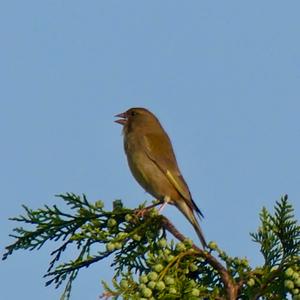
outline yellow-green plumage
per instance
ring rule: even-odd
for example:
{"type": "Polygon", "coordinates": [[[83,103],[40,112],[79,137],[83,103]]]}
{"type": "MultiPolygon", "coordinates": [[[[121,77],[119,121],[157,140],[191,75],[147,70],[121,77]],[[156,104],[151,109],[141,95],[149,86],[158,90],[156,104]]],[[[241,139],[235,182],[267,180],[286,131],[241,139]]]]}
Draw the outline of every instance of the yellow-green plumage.
{"type": "Polygon", "coordinates": [[[158,120],[151,112],[143,108],[132,108],[123,113],[116,116],[123,118],[115,121],[123,125],[124,142],[124,146],[131,172],[140,185],[150,194],[162,202],[168,199],[168,203],[173,204],[181,211],[193,226],[203,246],[207,246],[204,236],[194,213],[195,211],[199,217],[203,216],[200,210],[192,199],[189,189],[179,170],[170,139],[158,120]]]}

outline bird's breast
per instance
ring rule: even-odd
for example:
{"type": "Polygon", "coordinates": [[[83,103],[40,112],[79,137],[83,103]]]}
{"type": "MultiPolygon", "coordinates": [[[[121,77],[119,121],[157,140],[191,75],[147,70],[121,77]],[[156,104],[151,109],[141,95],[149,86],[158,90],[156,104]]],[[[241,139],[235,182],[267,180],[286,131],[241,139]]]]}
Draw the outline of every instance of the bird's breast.
{"type": "Polygon", "coordinates": [[[128,164],[133,175],[137,181],[146,191],[157,199],[163,201],[164,197],[167,196],[171,199],[171,204],[173,199],[174,200],[179,197],[178,193],[170,183],[166,176],[162,171],[148,156],[145,150],[143,143],[142,144],[143,138],[138,139],[127,136],[124,140],[124,145],[125,151],[127,156],[128,164]]]}

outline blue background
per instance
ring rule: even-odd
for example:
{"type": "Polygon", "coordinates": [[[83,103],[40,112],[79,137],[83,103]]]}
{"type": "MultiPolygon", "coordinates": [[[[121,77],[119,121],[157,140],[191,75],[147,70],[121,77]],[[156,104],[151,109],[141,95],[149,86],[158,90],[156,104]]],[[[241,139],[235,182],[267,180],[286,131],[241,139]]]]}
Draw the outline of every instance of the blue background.
{"type": "MultiPolygon", "coordinates": [[[[262,262],[258,247],[252,242],[248,233],[256,230],[259,224],[258,213],[264,205],[270,210],[281,195],[288,193],[298,218],[300,210],[299,170],[300,132],[299,116],[300,112],[300,34],[299,1],[174,1],[31,1],[12,1],[0,3],[0,105],[1,166],[0,171],[1,193],[1,254],[12,239],[7,236],[16,225],[7,218],[22,214],[21,203],[33,208],[62,203],[53,195],[64,192],[85,193],[92,202],[101,198],[109,209],[114,199],[121,198],[127,206],[134,207],[144,200],[152,200],[133,179],[128,168],[122,145],[121,127],[113,121],[113,116],[133,106],[147,107],[157,115],[172,139],[179,164],[194,197],[206,218],[201,224],[208,240],[214,240],[231,255],[246,256],[254,266],[262,262]]],[[[38,252],[18,252],[0,265],[1,296],[5,299],[59,299],[61,291],[51,287],[45,288],[42,276],[47,269],[50,253],[56,245],[51,243],[38,252]]],[[[113,272],[106,261],[81,271],[74,285],[72,299],[97,299],[102,292],[101,279],[109,281],[113,272]]],[[[192,228],[176,209],[169,206],[164,211],[185,234],[196,239],[192,228]]]]}

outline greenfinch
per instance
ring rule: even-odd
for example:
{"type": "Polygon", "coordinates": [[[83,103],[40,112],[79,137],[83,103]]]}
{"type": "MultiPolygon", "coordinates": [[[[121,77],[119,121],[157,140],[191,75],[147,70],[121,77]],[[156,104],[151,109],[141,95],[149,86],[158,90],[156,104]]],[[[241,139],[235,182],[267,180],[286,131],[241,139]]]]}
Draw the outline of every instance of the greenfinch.
{"type": "Polygon", "coordinates": [[[158,120],[155,115],[145,108],[131,108],[125,112],[114,116],[120,118],[115,121],[123,126],[124,147],[131,172],[139,184],[150,194],[163,203],[162,208],[168,203],[175,205],[184,215],[193,226],[204,248],[207,246],[203,233],[195,216],[194,212],[196,212],[200,220],[203,215],[192,198],[188,187],[179,169],[170,139],[158,120]]]}

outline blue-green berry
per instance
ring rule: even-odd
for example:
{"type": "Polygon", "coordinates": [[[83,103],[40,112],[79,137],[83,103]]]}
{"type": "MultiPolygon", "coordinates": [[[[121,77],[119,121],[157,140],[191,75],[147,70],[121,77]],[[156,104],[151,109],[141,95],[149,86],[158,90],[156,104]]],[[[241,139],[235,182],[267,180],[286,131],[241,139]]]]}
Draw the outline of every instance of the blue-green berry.
{"type": "Polygon", "coordinates": [[[298,295],[299,293],[299,289],[297,288],[295,289],[293,289],[292,292],[293,295],[298,295]]]}
{"type": "Polygon", "coordinates": [[[132,216],[130,214],[126,214],[125,216],[125,220],[128,222],[130,222],[132,220],[132,216]]]}
{"type": "Polygon", "coordinates": [[[158,274],[155,272],[149,272],[147,276],[149,280],[154,281],[156,281],[158,278],[158,274]]]}
{"type": "Polygon", "coordinates": [[[161,291],[165,289],[165,283],[162,281],[158,281],[156,284],[156,289],[159,291],[161,291]]]}
{"type": "Polygon", "coordinates": [[[185,246],[188,246],[186,247],[191,248],[193,245],[193,241],[189,238],[185,239],[184,242],[185,246]]]}
{"type": "Polygon", "coordinates": [[[292,277],[292,276],[294,272],[292,268],[288,268],[285,272],[286,277],[292,277]]]}
{"type": "Polygon", "coordinates": [[[151,209],[150,212],[150,217],[154,217],[158,215],[158,211],[154,208],[155,209],[151,209]]]}
{"type": "Polygon", "coordinates": [[[114,251],[115,249],[115,244],[111,242],[110,242],[106,244],[106,247],[107,251],[114,251]]]}
{"type": "Polygon", "coordinates": [[[191,292],[191,295],[194,296],[198,297],[200,294],[200,293],[199,289],[195,288],[193,288],[191,292]]]}
{"type": "Polygon", "coordinates": [[[182,252],[186,250],[186,245],[185,247],[184,243],[180,242],[178,244],[177,242],[176,249],[178,252],[182,252]]]}
{"type": "Polygon", "coordinates": [[[146,287],[141,291],[141,292],[144,297],[149,298],[152,296],[152,290],[146,287]]]}
{"type": "Polygon", "coordinates": [[[128,287],[128,281],[124,279],[123,278],[120,282],[120,287],[124,289],[127,289],[128,287]]]}
{"type": "Polygon", "coordinates": [[[139,277],[139,281],[142,283],[147,283],[148,282],[148,278],[147,275],[142,275],[139,277]]]}
{"type": "Polygon", "coordinates": [[[124,232],[119,232],[116,237],[116,239],[121,240],[125,239],[128,235],[128,233],[124,232]]]}
{"type": "Polygon", "coordinates": [[[163,269],[164,268],[162,264],[157,264],[153,266],[154,271],[159,272],[161,272],[163,269]]]}
{"type": "Polygon", "coordinates": [[[290,290],[294,289],[294,282],[290,280],[285,280],[284,282],[284,286],[288,289],[290,290]]]}
{"type": "Polygon", "coordinates": [[[217,244],[215,242],[211,241],[210,243],[209,241],[208,247],[212,250],[216,250],[217,248],[217,244]]]}
{"type": "Polygon", "coordinates": [[[174,260],[175,257],[172,255],[168,255],[166,258],[167,263],[168,262],[172,262],[170,261],[174,260]]]}
{"type": "Polygon", "coordinates": [[[171,285],[175,283],[175,281],[173,277],[169,276],[165,276],[164,280],[166,284],[167,285],[171,285]]]}
{"type": "Polygon", "coordinates": [[[103,201],[99,200],[95,202],[95,203],[96,208],[99,208],[100,209],[104,207],[104,205],[103,201]]]}
{"type": "Polygon", "coordinates": [[[300,278],[299,278],[295,280],[295,285],[300,288],[300,278]]]}
{"type": "Polygon", "coordinates": [[[243,258],[243,260],[242,258],[240,262],[242,263],[240,264],[246,267],[250,264],[249,263],[247,259],[246,258],[243,258]]]}
{"type": "Polygon", "coordinates": [[[132,239],[136,241],[140,241],[141,240],[141,236],[137,234],[134,234],[132,238],[132,239]]]}
{"type": "Polygon", "coordinates": [[[251,278],[247,281],[247,285],[250,287],[254,286],[255,284],[255,280],[252,278],[251,278]]]}
{"type": "Polygon", "coordinates": [[[167,243],[166,239],[162,238],[164,239],[160,239],[158,242],[158,246],[162,247],[162,248],[166,247],[167,243]]]}
{"type": "Polygon", "coordinates": [[[189,265],[189,268],[191,272],[196,272],[194,271],[198,270],[198,267],[194,264],[193,263],[189,265]]]}
{"type": "Polygon", "coordinates": [[[118,242],[115,242],[114,244],[116,250],[117,248],[117,250],[122,248],[122,243],[118,242]]]}
{"type": "Polygon", "coordinates": [[[156,282],[154,281],[149,281],[147,285],[150,289],[154,289],[156,285],[156,282]]]}
{"type": "Polygon", "coordinates": [[[108,218],[107,225],[109,227],[114,227],[117,223],[117,221],[115,219],[111,218],[109,220],[108,218]]]}

